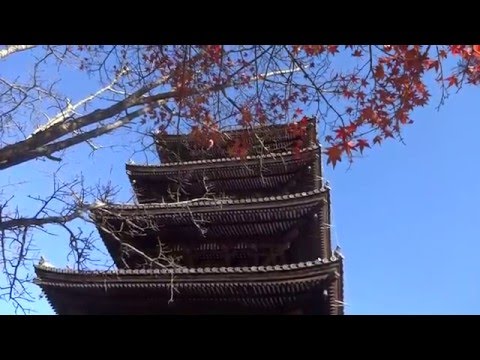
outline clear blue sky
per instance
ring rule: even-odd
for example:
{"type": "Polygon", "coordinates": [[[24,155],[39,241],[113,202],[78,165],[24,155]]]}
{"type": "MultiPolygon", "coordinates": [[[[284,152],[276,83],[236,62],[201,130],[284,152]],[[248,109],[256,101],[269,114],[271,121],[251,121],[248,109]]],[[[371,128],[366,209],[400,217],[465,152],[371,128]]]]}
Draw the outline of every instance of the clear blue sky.
{"type": "MultiPolygon", "coordinates": [[[[466,88],[459,94],[453,95],[439,111],[435,111],[436,97],[431,105],[414,113],[415,124],[405,129],[404,138],[407,146],[395,141],[390,141],[367,152],[363,158],[358,158],[350,168],[342,162],[335,170],[325,164],[326,176],[332,188],[333,238],[341,245],[345,258],[345,297],[347,314],[480,314],[480,235],[477,206],[480,196],[479,169],[476,156],[480,123],[477,118],[480,89],[466,88]]],[[[124,166],[130,155],[129,149],[117,149],[115,153],[104,151],[89,159],[87,146],[81,145],[70,152],[65,174],[82,171],[85,175],[97,178],[108,178],[124,187],[124,198],[129,196],[129,186],[124,166]]],[[[47,175],[52,163],[33,161],[2,173],[0,185],[20,179],[28,179],[29,183],[23,186],[19,197],[39,188],[51,186],[47,175]]],[[[44,256],[57,266],[65,265],[66,240],[40,233],[37,244],[44,256]]],[[[39,314],[53,314],[45,299],[32,303],[32,308],[39,314]]],[[[0,302],[0,314],[11,314],[14,310],[4,302],[0,302]]],[[[72,75],[73,86],[81,93],[83,80],[72,75]]],[[[113,140],[108,137],[100,142],[108,143],[113,140]]],[[[25,199],[20,205],[29,206],[25,199]]]]}

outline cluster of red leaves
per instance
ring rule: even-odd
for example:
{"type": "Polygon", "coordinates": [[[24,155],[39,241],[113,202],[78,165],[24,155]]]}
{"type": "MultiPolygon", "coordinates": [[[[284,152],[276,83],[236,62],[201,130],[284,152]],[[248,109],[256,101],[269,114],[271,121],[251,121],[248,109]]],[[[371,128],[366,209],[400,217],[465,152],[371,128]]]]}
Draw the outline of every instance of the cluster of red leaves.
{"type": "MultiPolygon", "coordinates": [[[[400,137],[403,126],[412,123],[412,111],[429,103],[431,97],[426,80],[427,74],[433,74],[445,91],[450,88],[459,88],[465,84],[480,85],[480,45],[377,45],[293,45],[285,48],[287,59],[293,58],[292,65],[309,64],[309,69],[314,69],[320,64],[330,63],[342,54],[349,56],[360,65],[335,73],[335,68],[331,68],[331,79],[323,79],[323,84],[330,86],[329,92],[336,95],[336,105],[332,106],[323,98],[321,105],[333,108],[336,116],[328,133],[322,135],[327,144],[325,150],[329,162],[334,166],[345,157],[351,161],[355,155],[376,144],[381,144],[385,139],[400,137]],[[459,58],[459,66],[452,71],[444,67],[447,57],[459,58]]],[[[217,102],[218,94],[228,83],[244,97],[236,100],[229,115],[245,128],[270,122],[287,122],[298,120],[307,110],[306,106],[322,92],[315,85],[307,86],[299,82],[292,86],[265,91],[257,85],[264,80],[262,71],[257,68],[262,62],[258,54],[262,53],[260,48],[254,51],[218,45],[204,45],[192,47],[148,47],[143,57],[149,68],[156,69],[163,75],[168,75],[168,83],[177,93],[175,100],[179,114],[193,123],[191,138],[198,142],[199,146],[207,147],[218,138],[214,129],[220,116],[212,112],[222,107],[217,102]]],[[[228,151],[234,156],[245,156],[249,151],[250,141],[239,138],[232,143],[228,151]]],[[[291,132],[304,131],[305,116],[290,128],[291,132]]],[[[303,139],[294,143],[294,151],[299,152],[304,145],[303,139]]],[[[268,72],[272,62],[266,60],[264,70],[268,72]]]]}
{"type": "Polygon", "coordinates": [[[245,158],[249,153],[251,149],[252,145],[251,137],[246,133],[242,136],[236,137],[228,144],[227,149],[229,156],[236,157],[245,158]]]}
{"type": "MultiPolygon", "coordinates": [[[[361,153],[373,144],[381,144],[386,138],[400,136],[401,126],[413,123],[411,116],[413,110],[428,103],[430,96],[425,80],[425,75],[431,71],[443,87],[460,87],[463,83],[480,84],[480,45],[456,45],[440,47],[413,45],[384,45],[382,49],[377,49],[376,56],[372,48],[367,46],[350,46],[352,57],[368,57],[365,63],[369,71],[338,75],[341,81],[338,93],[339,98],[348,104],[338,126],[325,139],[329,145],[325,149],[328,158],[327,162],[334,166],[346,156],[351,162],[355,152],[361,153]],[[453,73],[445,74],[441,64],[449,54],[461,57],[461,65],[453,73]]],[[[307,54],[316,54],[321,50],[317,47],[308,46],[303,49],[307,54]]],[[[298,52],[300,48],[293,48],[298,52]]]]}
{"type": "Polygon", "coordinates": [[[252,139],[248,132],[246,131],[231,139],[226,139],[221,132],[217,131],[210,127],[194,127],[188,137],[189,147],[194,150],[199,150],[208,151],[214,148],[219,148],[223,151],[227,152],[228,156],[244,158],[249,154],[252,148],[252,139]]]}
{"type": "Polygon", "coordinates": [[[288,125],[287,130],[290,134],[296,138],[296,139],[292,145],[292,151],[295,155],[299,155],[306,142],[307,132],[307,128],[310,120],[313,120],[305,116],[298,122],[294,122],[288,125]]]}
{"type": "Polygon", "coordinates": [[[215,130],[215,127],[201,126],[194,126],[188,136],[188,141],[190,149],[195,150],[207,151],[215,147],[220,147],[224,146],[224,140],[220,131],[215,130]]]}
{"type": "Polygon", "coordinates": [[[298,55],[300,51],[304,51],[308,56],[312,56],[319,55],[325,52],[326,52],[333,55],[339,52],[338,47],[339,49],[339,45],[294,45],[292,48],[292,52],[294,55],[298,55]]]}
{"type": "Polygon", "coordinates": [[[223,46],[219,45],[207,45],[206,47],[206,51],[210,60],[217,64],[218,64],[222,61],[223,46]]]}

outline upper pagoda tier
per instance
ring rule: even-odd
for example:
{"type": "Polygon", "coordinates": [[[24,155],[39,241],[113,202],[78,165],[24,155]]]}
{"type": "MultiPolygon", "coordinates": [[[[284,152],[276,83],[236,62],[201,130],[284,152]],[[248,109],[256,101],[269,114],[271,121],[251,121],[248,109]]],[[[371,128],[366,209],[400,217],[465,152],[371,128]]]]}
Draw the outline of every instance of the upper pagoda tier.
{"type": "Polygon", "coordinates": [[[228,131],[215,132],[194,134],[168,134],[160,133],[154,138],[161,163],[180,162],[219,158],[226,158],[234,156],[239,146],[243,148],[244,154],[252,156],[287,152],[297,148],[302,148],[316,145],[316,124],[314,119],[304,119],[297,123],[293,123],[277,125],[260,126],[249,129],[244,128],[228,131]]]}
{"type": "Polygon", "coordinates": [[[307,191],[321,187],[320,147],[312,146],[300,150],[250,156],[245,158],[233,157],[214,159],[194,160],[185,162],[165,163],[158,165],[126,165],[127,172],[139,203],[166,202],[173,202],[213,195],[224,198],[261,197],[307,191]]]}
{"type": "Polygon", "coordinates": [[[155,259],[162,253],[167,253],[176,258],[179,265],[192,266],[230,266],[263,265],[303,261],[331,256],[329,225],[330,218],[329,207],[329,189],[326,188],[307,192],[256,198],[228,199],[198,199],[194,201],[132,205],[110,205],[97,208],[94,212],[94,219],[107,248],[118,268],[153,267],[155,262],[144,261],[146,258],[155,259]]]}

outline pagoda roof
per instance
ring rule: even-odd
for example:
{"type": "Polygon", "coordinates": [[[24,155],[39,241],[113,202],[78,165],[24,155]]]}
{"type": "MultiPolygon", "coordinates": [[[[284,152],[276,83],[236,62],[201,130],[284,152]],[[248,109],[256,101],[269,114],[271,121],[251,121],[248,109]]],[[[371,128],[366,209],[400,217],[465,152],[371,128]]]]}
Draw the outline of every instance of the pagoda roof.
{"type": "Polygon", "coordinates": [[[219,312],[242,312],[251,313],[268,310],[274,311],[287,310],[296,306],[315,291],[325,294],[325,303],[316,305],[323,307],[316,312],[339,314],[343,312],[343,308],[339,305],[343,299],[343,271],[342,258],[334,255],[330,258],[284,265],[248,267],[172,268],[145,270],[87,271],[62,270],[49,267],[36,266],[35,270],[37,275],[35,282],[42,288],[55,311],[59,314],[91,314],[154,313],[185,312],[184,306],[189,307],[195,313],[201,312],[196,306],[219,312]],[[168,300],[172,297],[173,290],[173,304],[168,305],[168,300]]]}
{"type": "Polygon", "coordinates": [[[169,162],[156,165],[149,165],[127,164],[126,168],[130,173],[138,175],[148,175],[181,170],[185,169],[192,170],[201,170],[219,167],[232,166],[243,166],[257,163],[262,160],[265,164],[289,161],[299,162],[298,161],[304,159],[301,154],[314,152],[315,154],[320,148],[320,146],[315,145],[300,149],[298,152],[292,151],[287,151],[276,153],[269,153],[261,155],[251,155],[243,157],[228,157],[204,159],[200,159],[187,161],[169,162]]]}
{"type": "Polygon", "coordinates": [[[249,151],[251,155],[260,155],[268,153],[276,153],[291,150],[295,145],[296,141],[300,139],[307,140],[303,145],[310,146],[315,145],[307,134],[315,132],[315,119],[309,119],[303,124],[294,122],[288,123],[257,126],[250,128],[241,128],[213,133],[216,139],[215,145],[207,151],[200,149],[193,149],[189,134],[168,134],[160,133],[155,136],[155,141],[160,158],[163,163],[181,160],[182,161],[200,160],[210,158],[224,158],[229,156],[228,147],[237,139],[247,136],[252,145],[249,151]],[[295,126],[304,126],[306,132],[291,131],[295,126]],[[251,136],[254,132],[255,136],[251,136]]]}
{"type": "Polygon", "coordinates": [[[166,163],[158,165],[126,165],[127,173],[134,188],[139,202],[144,203],[158,201],[163,197],[166,202],[170,199],[166,195],[171,187],[182,182],[182,187],[189,197],[204,194],[206,183],[212,187],[216,193],[222,192],[229,194],[258,192],[263,195],[278,192],[279,188],[294,181],[298,190],[303,191],[309,185],[308,181],[304,184],[299,181],[295,181],[295,177],[310,164],[317,159],[319,146],[312,146],[296,152],[292,151],[263,155],[249,156],[242,158],[236,157],[198,160],[183,162],[166,163]]]}
{"type": "MultiPolygon", "coordinates": [[[[232,244],[232,242],[249,243],[260,243],[264,246],[280,246],[302,238],[301,232],[295,232],[292,239],[292,229],[300,229],[311,213],[322,215],[319,210],[328,200],[328,188],[325,189],[279,196],[261,198],[187,201],[182,203],[172,203],[129,205],[112,205],[97,209],[94,212],[99,232],[108,250],[118,267],[135,267],[138,260],[133,254],[131,258],[122,252],[121,242],[126,242],[142,251],[158,251],[158,240],[172,249],[183,246],[204,248],[206,252],[214,251],[223,244],[232,244]],[[112,233],[118,231],[118,236],[112,233]]],[[[318,228],[318,241],[322,241],[320,228],[318,228]]]]}
{"type": "MultiPolygon", "coordinates": [[[[116,218],[119,216],[143,216],[147,215],[160,216],[179,216],[179,213],[207,212],[236,214],[231,211],[241,211],[239,212],[254,210],[258,211],[282,208],[291,209],[296,206],[301,205],[317,204],[326,201],[326,195],[328,188],[323,189],[316,189],[305,192],[255,198],[225,199],[194,199],[186,201],[169,203],[131,204],[112,204],[98,207],[92,210],[95,215],[108,218],[116,218]]],[[[283,213],[278,215],[283,217],[283,213]]]]}

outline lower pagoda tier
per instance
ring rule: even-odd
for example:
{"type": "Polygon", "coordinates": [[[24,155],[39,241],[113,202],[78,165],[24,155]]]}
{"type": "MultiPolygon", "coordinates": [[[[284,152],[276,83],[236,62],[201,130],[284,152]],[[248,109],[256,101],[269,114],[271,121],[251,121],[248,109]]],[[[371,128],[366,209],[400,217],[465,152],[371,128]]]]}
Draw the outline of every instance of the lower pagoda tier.
{"type": "Polygon", "coordinates": [[[297,314],[314,315],[343,315],[343,265],[341,256],[333,256],[328,259],[273,266],[190,268],[138,270],[98,271],[76,271],[59,269],[38,265],[35,269],[37,277],[34,282],[41,287],[55,312],[60,315],[107,314],[115,315],[130,314],[142,315],[151,314],[297,314]]]}

